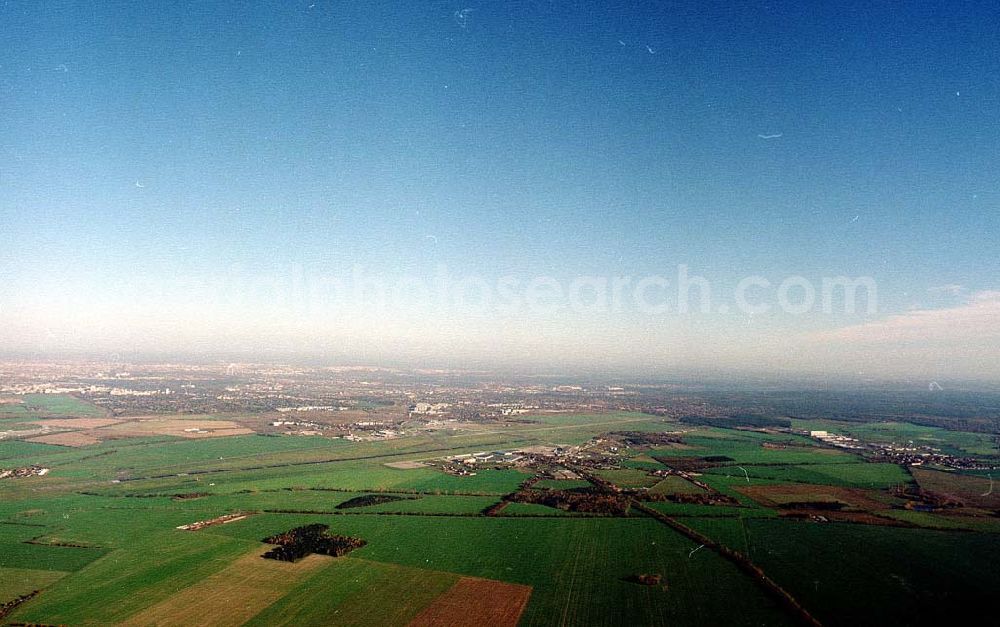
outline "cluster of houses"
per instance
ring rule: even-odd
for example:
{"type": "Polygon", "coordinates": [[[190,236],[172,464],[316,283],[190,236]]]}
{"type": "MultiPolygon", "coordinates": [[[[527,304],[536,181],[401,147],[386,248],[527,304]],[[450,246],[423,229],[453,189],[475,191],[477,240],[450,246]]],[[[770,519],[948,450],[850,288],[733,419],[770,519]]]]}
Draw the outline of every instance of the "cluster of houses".
{"type": "Polygon", "coordinates": [[[444,457],[445,463],[441,469],[446,473],[458,476],[475,476],[475,468],[479,467],[512,464],[524,459],[523,455],[510,451],[484,451],[444,457]]]}
{"type": "Polygon", "coordinates": [[[382,428],[371,431],[366,431],[364,435],[358,435],[354,433],[349,433],[340,437],[345,440],[359,442],[363,441],[384,440],[397,438],[405,435],[405,431],[387,428],[382,428]]]}
{"type": "Polygon", "coordinates": [[[180,530],[191,531],[196,531],[206,527],[234,522],[247,518],[250,514],[241,512],[226,514],[212,519],[200,521],[175,527],[180,530]]]}
{"type": "Polygon", "coordinates": [[[522,458],[523,456],[511,451],[499,451],[485,452],[458,455],[447,457],[448,460],[468,465],[485,464],[510,463],[514,463],[522,458]]]}
{"type": "Polygon", "coordinates": [[[992,470],[997,469],[994,465],[972,457],[958,457],[944,453],[934,447],[918,446],[908,446],[893,444],[873,444],[869,447],[875,451],[873,460],[884,461],[912,466],[920,466],[928,464],[963,470],[992,470]]]}
{"type": "Polygon", "coordinates": [[[309,436],[315,436],[322,435],[322,431],[331,430],[330,426],[309,421],[283,420],[277,420],[270,423],[271,427],[284,427],[288,429],[298,428],[293,433],[294,435],[309,436]]]}
{"type": "Polygon", "coordinates": [[[810,436],[832,446],[851,449],[863,449],[870,452],[869,461],[883,461],[911,466],[918,466],[929,464],[964,470],[993,470],[994,466],[972,457],[958,457],[944,453],[940,449],[923,445],[888,443],[862,443],[857,439],[820,430],[808,432],[810,436]]]}
{"type": "Polygon", "coordinates": [[[49,468],[32,465],[33,466],[11,469],[0,469],[0,479],[29,477],[34,476],[44,476],[51,472],[49,468]]]}
{"type": "Polygon", "coordinates": [[[521,415],[526,414],[532,411],[537,411],[539,406],[527,406],[520,403],[490,403],[486,406],[491,410],[504,417],[521,415]]]}
{"type": "Polygon", "coordinates": [[[864,448],[858,440],[844,435],[830,433],[824,430],[814,430],[809,432],[810,437],[814,438],[826,444],[841,448],[856,449],[860,449],[864,448]]]}
{"type": "Polygon", "coordinates": [[[410,405],[409,410],[410,414],[436,415],[445,414],[451,405],[450,403],[433,403],[419,402],[414,404],[410,405]]]}

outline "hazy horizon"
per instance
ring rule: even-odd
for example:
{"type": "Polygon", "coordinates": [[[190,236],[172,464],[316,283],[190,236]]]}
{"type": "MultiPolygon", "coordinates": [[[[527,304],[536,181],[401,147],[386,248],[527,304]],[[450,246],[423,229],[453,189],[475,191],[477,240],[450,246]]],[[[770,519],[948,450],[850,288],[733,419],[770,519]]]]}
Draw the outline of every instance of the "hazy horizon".
{"type": "Polygon", "coordinates": [[[405,376],[447,376],[493,379],[500,381],[536,380],[564,384],[677,386],[679,390],[755,391],[824,391],[852,393],[876,392],[930,394],[942,397],[953,394],[976,393],[1000,393],[1000,383],[991,377],[947,376],[934,379],[921,375],[850,372],[833,373],[822,370],[798,369],[665,367],[634,362],[611,363],[592,361],[582,365],[517,361],[502,362],[479,359],[452,361],[438,359],[400,357],[366,360],[327,352],[291,353],[206,352],[202,353],[151,352],[117,353],[85,352],[26,352],[4,351],[0,353],[0,365],[27,364],[38,366],[49,364],[78,370],[77,375],[100,373],[107,376],[150,368],[182,366],[231,369],[244,374],[284,367],[336,371],[365,371],[395,373],[405,376]],[[79,370],[85,365],[91,370],[79,370]]]}

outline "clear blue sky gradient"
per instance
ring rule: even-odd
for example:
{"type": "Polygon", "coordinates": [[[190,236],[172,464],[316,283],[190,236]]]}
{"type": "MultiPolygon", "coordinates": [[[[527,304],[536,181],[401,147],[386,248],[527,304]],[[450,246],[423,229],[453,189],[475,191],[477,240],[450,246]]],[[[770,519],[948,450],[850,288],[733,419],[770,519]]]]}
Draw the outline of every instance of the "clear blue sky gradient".
{"type": "Polygon", "coordinates": [[[2,294],[16,307],[27,296],[66,288],[66,276],[99,297],[112,297],[137,276],[151,281],[184,273],[209,276],[237,264],[343,267],[356,263],[384,272],[427,272],[444,262],[456,273],[574,276],[669,272],[681,262],[710,279],[731,280],[748,274],[871,275],[879,281],[881,315],[943,305],[927,289],[954,283],[972,293],[1000,288],[1000,9],[995,2],[580,2],[329,2],[24,2],[9,0],[0,9],[0,188],[2,294]]]}

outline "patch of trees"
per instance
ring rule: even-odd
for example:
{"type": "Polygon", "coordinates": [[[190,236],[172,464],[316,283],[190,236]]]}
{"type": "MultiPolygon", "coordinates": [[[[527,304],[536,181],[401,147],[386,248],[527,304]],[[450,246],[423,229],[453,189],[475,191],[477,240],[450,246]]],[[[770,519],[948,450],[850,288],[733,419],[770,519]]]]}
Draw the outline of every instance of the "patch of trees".
{"type": "Polygon", "coordinates": [[[654,456],[655,460],[673,469],[681,471],[696,471],[719,466],[734,460],[725,456],[718,456],[696,457],[672,457],[654,456]]]}
{"type": "Polygon", "coordinates": [[[265,543],[277,545],[262,556],[265,558],[293,562],[298,560],[312,553],[337,557],[344,555],[367,544],[365,540],[346,536],[332,535],[327,532],[328,525],[316,523],[296,528],[262,539],[265,543]]]}
{"type": "Polygon", "coordinates": [[[36,590],[27,594],[19,596],[7,602],[0,604],[0,621],[14,611],[18,606],[39,594],[40,590],[36,590]]]}
{"type": "Polygon", "coordinates": [[[690,415],[681,417],[680,421],[686,424],[724,428],[745,427],[764,428],[768,427],[785,428],[791,428],[791,419],[754,414],[735,414],[723,417],[690,415]]]}
{"type": "MultiPolygon", "coordinates": [[[[174,493],[158,492],[150,492],[146,493],[138,492],[132,492],[123,494],[113,495],[117,497],[132,498],[170,498],[173,500],[178,501],[190,499],[194,499],[211,496],[211,493],[205,492],[174,493]]],[[[107,497],[110,494],[93,491],[80,491],[79,494],[91,496],[107,497]]],[[[243,492],[250,493],[250,489],[243,492]]]]}
{"type": "Polygon", "coordinates": [[[44,542],[39,540],[38,537],[23,541],[25,544],[29,544],[41,546],[48,546],[68,548],[94,548],[93,545],[63,542],[58,541],[44,542]]]}
{"type": "Polygon", "coordinates": [[[954,496],[928,491],[916,486],[898,486],[892,490],[893,495],[907,500],[903,507],[907,509],[926,509],[931,510],[960,508],[967,506],[962,500],[954,496]]]}
{"type": "Polygon", "coordinates": [[[482,514],[485,516],[499,516],[504,509],[509,505],[510,501],[506,500],[502,500],[489,506],[482,510],[482,514]]]}
{"type": "Polygon", "coordinates": [[[584,489],[578,490],[522,490],[506,496],[505,500],[512,502],[539,504],[566,511],[619,516],[625,516],[629,510],[630,501],[628,497],[617,493],[600,493],[584,489]]]}
{"type": "Polygon", "coordinates": [[[521,482],[520,487],[523,491],[529,489],[533,487],[543,479],[540,475],[534,475],[521,482]]]}
{"type": "Polygon", "coordinates": [[[363,507],[404,500],[411,500],[415,497],[410,497],[385,494],[367,494],[362,496],[354,497],[335,506],[336,509],[345,509],[363,507]]]}
{"type": "Polygon", "coordinates": [[[606,436],[616,439],[623,445],[628,447],[651,446],[677,444],[684,442],[680,435],[656,432],[618,431],[620,432],[610,432],[606,436]]]}

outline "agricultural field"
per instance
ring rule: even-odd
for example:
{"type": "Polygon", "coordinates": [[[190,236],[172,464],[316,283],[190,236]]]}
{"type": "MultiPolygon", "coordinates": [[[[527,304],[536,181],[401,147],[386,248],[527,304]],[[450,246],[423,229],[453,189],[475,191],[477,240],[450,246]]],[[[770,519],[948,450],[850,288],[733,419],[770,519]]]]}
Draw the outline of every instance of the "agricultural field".
{"type": "Polygon", "coordinates": [[[398,564],[361,559],[349,556],[338,560],[328,560],[329,564],[321,570],[300,582],[277,601],[252,618],[247,624],[260,627],[275,625],[320,625],[332,623],[355,626],[406,625],[456,585],[460,578],[455,574],[424,568],[403,566],[398,564]],[[380,594],[371,594],[372,590],[378,590],[380,594]],[[385,599],[395,599],[391,604],[385,599]]]}
{"type": "Polygon", "coordinates": [[[442,625],[474,622],[499,625],[712,624],[786,625],[799,619],[737,561],[748,558],[825,623],[892,621],[886,603],[916,622],[953,598],[972,608],[993,580],[969,583],[961,568],[983,569],[996,556],[990,542],[1000,530],[987,515],[997,504],[987,495],[991,479],[866,461],[857,453],[821,448],[802,435],[699,427],[679,432],[671,421],[635,413],[544,414],[502,427],[456,429],[450,433],[418,434],[382,442],[244,433],[230,417],[201,415],[110,419],[64,400],[44,407],[79,414],[29,418],[51,422],[59,437],[0,440],[0,468],[45,467],[48,473],[0,479],[0,603],[21,599],[3,620],[47,624],[186,625],[196,620],[221,625],[442,625]],[[316,522],[328,526],[330,533],[362,540],[364,544],[341,558],[314,554],[290,563],[264,559],[264,538],[316,522]],[[517,447],[580,449],[581,459],[601,458],[596,468],[576,467],[577,462],[491,463],[463,472],[449,471],[444,457],[517,447]],[[918,488],[968,499],[976,511],[962,515],[906,509],[906,491],[918,488]],[[577,510],[575,504],[588,498],[647,502],[650,509],[577,510]],[[853,579],[841,571],[866,568],[863,555],[834,547],[868,543],[883,564],[853,579]],[[576,495],[554,503],[508,502],[521,491],[537,495],[576,495]],[[633,443],[617,454],[607,452],[608,432],[627,432],[633,443]],[[931,575],[939,561],[955,582],[934,592],[931,575]],[[735,559],[689,534],[685,527],[745,556],[735,559]],[[683,441],[641,445],[644,434],[666,433],[683,441]],[[857,581],[871,586],[886,577],[881,589],[860,594],[857,581]],[[227,433],[184,435],[186,428],[227,433]],[[649,512],[680,522],[680,528],[665,523],[649,512]]]}
{"type": "Polygon", "coordinates": [[[623,468],[623,469],[595,471],[594,475],[618,486],[622,488],[640,488],[638,487],[650,488],[661,481],[658,477],[652,476],[643,470],[623,468]]]}
{"type": "MultiPolygon", "coordinates": [[[[29,394],[19,398],[22,402],[23,414],[33,418],[86,417],[101,417],[106,415],[105,411],[93,405],[74,396],[61,394],[29,394]]],[[[0,404],[0,415],[7,413],[13,407],[0,404]]]]}
{"type": "Polygon", "coordinates": [[[704,489],[700,487],[688,480],[677,476],[667,476],[659,480],[650,487],[649,492],[655,494],[696,494],[703,493],[704,489]]]}
{"type": "Polygon", "coordinates": [[[160,602],[132,615],[120,624],[133,626],[152,625],[189,625],[199,620],[215,625],[242,625],[282,597],[299,583],[329,565],[329,561],[318,555],[310,555],[300,561],[293,563],[261,559],[262,550],[258,548],[247,553],[224,568],[160,602]]]}
{"type": "Polygon", "coordinates": [[[0,605],[10,601],[22,595],[28,594],[36,590],[47,588],[69,573],[66,572],[51,570],[24,568],[12,568],[0,567],[0,605]]]}
{"type": "Polygon", "coordinates": [[[744,551],[779,583],[796,595],[825,625],[930,624],[959,624],[990,612],[987,600],[1000,582],[1000,574],[993,566],[1000,557],[1000,545],[993,534],[938,531],[853,524],[820,525],[773,519],[689,519],[688,524],[738,550],[744,551]]]}
{"type": "Polygon", "coordinates": [[[552,516],[571,516],[575,514],[569,512],[541,504],[533,503],[509,503],[502,511],[502,515],[507,516],[541,516],[545,517],[552,516]]]}
{"type": "Polygon", "coordinates": [[[842,430],[849,435],[873,442],[905,444],[912,443],[933,446],[953,454],[995,456],[1000,455],[995,436],[984,433],[972,433],[948,430],[942,428],[919,425],[901,422],[881,422],[859,425],[852,425],[842,430]]]}
{"type": "Polygon", "coordinates": [[[955,502],[965,507],[978,508],[989,511],[1000,508],[1000,490],[995,490],[994,481],[992,477],[975,476],[923,468],[916,468],[911,471],[914,479],[921,489],[955,502]]]}
{"type": "Polygon", "coordinates": [[[532,588],[527,586],[477,578],[463,577],[447,591],[436,599],[410,622],[411,627],[432,627],[440,625],[471,624],[495,625],[499,627],[513,627],[517,625],[532,593],[532,588]]]}
{"type": "Polygon", "coordinates": [[[652,451],[650,455],[659,461],[675,458],[729,457],[724,461],[728,464],[818,464],[849,463],[858,461],[858,457],[846,451],[819,447],[811,440],[802,436],[727,430],[711,428],[698,430],[684,437],[687,448],[674,447],[652,451]]]}
{"type": "Polygon", "coordinates": [[[586,488],[592,485],[589,481],[578,479],[546,479],[536,482],[533,487],[537,489],[567,490],[579,488],[586,488]]]}
{"type": "MultiPolygon", "coordinates": [[[[442,520],[433,518],[359,515],[320,519],[338,533],[366,538],[369,544],[350,556],[532,586],[533,592],[524,618],[528,624],[547,624],[553,616],[567,616],[576,624],[607,623],[624,606],[611,604],[627,599],[630,623],[693,621],[701,612],[710,617],[726,593],[743,599],[758,619],[768,616],[768,604],[752,601],[756,594],[751,582],[723,561],[710,554],[698,562],[684,562],[690,541],[650,519],[543,518],[513,517],[452,517],[442,520]],[[671,589],[665,595],[622,580],[637,570],[670,573],[671,589]],[[714,591],[695,594],[697,586],[706,584],[715,576],[714,591]],[[487,546],[475,540],[483,536],[493,539],[487,546]]],[[[249,539],[315,519],[310,517],[265,515],[220,528],[215,532],[249,539]]]]}
{"type": "Polygon", "coordinates": [[[83,447],[99,443],[100,440],[86,433],[78,432],[60,432],[31,438],[25,441],[30,442],[53,445],[73,447],[83,447]]]}
{"type": "Polygon", "coordinates": [[[912,478],[903,468],[895,464],[863,463],[851,463],[823,464],[812,464],[784,465],[765,466],[761,465],[729,466],[705,470],[707,474],[738,478],[748,476],[752,480],[761,480],[804,483],[866,488],[887,488],[912,483],[912,478]]]}

